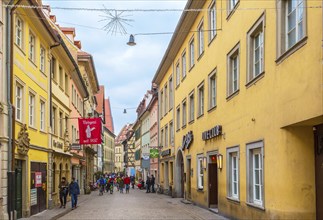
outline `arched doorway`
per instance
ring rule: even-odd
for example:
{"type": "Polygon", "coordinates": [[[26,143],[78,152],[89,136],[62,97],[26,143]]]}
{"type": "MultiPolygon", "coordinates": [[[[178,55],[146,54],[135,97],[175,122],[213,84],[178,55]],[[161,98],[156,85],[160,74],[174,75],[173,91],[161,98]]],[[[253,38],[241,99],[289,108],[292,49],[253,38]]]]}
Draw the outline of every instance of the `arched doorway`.
{"type": "Polygon", "coordinates": [[[176,193],[176,197],[180,197],[183,198],[184,196],[184,164],[183,155],[181,150],[178,150],[176,158],[176,193]]]}

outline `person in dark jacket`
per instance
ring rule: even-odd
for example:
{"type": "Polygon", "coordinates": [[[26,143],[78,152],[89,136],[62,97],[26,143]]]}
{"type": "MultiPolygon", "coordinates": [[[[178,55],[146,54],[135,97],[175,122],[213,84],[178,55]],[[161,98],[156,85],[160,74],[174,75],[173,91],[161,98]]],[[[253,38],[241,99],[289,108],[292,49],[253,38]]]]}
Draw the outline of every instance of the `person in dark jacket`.
{"type": "Polygon", "coordinates": [[[155,183],[155,179],[154,175],[151,175],[151,183],[152,193],[155,193],[155,188],[154,187],[155,183]]]}
{"type": "Polygon", "coordinates": [[[150,193],[150,191],[151,181],[149,176],[147,176],[146,185],[146,193],[150,193]]]}
{"type": "Polygon", "coordinates": [[[75,180],[75,177],[72,177],[72,180],[69,186],[69,195],[71,196],[72,210],[76,208],[77,206],[77,198],[80,193],[79,185],[78,184],[75,180]]]}
{"type": "Polygon", "coordinates": [[[62,179],[58,187],[59,189],[59,196],[61,205],[60,208],[64,207],[65,209],[66,203],[66,198],[68,194],[68,190],[69,186],[68,182],[67,182],[65,177],[62,177],[62,179]]]}

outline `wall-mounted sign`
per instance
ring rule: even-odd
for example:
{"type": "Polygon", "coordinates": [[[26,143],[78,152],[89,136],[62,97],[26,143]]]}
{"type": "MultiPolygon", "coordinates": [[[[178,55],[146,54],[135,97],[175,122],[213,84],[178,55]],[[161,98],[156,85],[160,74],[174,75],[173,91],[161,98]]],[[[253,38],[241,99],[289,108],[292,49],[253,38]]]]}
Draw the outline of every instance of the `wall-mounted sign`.
{"type": "Polygon", "coordinates": [[[53,140],[53,145],[54,147],[62,149],[63,147],[63,143],[56,140],[53,140]]]}
{"type": "Polygon", "coordinates": [[[77,143],[73,143],[70,148],[72,150],[81,150],[81,145],[77,143]]]}
{"type": "Polygon", "coordinates": [[[194,132],[190,131],[185,135],[183,137],[182,146],[182,150],[189,149],[190,146],[193,140],[193,133],[194,132]]]}
{"type": "Polygon", "coordinates": [[[206,131],[202,133],[202,139],[205,141],[219,136],[222,135],[222,127],[221,125],[217,125],[211,129],[206,131]]]}
{"type": "Polygon", "coordinates": [[[37,188],[34,188],[30,190],[30,204],[31,206],[36,205],[37,205],[37,188]]]}
{"type": "Polygon", "coordinates": [[[171,149],[168,149],[163,151],[162,150],[161,155],[162,157],[169,156],[171,153],[171,149]]]}
{"type": "Polygon", "coordinates": [[[42,185],[42,173],[40,172],[35,172],[35,187],[41,187],[42,185]]]}
{"type": "Polygon", "coordinates": [[[100,144],[102,143],[101,128],[101,118],[80,118],[78,119],[79,131],[79,140],[80,144],[100,144]]]}

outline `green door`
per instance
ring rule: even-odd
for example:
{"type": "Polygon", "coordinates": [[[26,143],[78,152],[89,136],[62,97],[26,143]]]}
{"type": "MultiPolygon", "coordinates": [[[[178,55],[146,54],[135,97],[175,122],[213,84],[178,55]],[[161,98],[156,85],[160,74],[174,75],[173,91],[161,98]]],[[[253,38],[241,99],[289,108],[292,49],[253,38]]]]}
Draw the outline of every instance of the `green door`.
{"type": "Polygon", "coordinates": [[[22,218],[22,161],[20,160],[16,160],[15,174],[16,190],[16,201],[15,205],[17,214],[17,218],[22,218]]]}

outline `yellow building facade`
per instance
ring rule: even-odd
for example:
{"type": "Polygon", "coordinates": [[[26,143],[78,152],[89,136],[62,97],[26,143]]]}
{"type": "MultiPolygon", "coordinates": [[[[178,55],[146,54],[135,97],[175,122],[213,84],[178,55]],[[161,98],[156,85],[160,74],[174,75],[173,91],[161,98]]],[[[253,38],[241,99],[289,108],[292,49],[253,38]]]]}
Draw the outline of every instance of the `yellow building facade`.
{"type": "Polygon", "coordinates": [[[160,124],[159,137],[163,148],[161,152],[160,173],[162,186],[174,196],[181,197],[231,218],[280,219],[322,219],[322,183],[323,175],[321,171],[322,155],[323,94],[322,89],[322,51],[321,47],[322,31],[322,3],[302,0],[257,2],[231,0],[226,2],[218,1],[188,1],[179,23],[153,80],[159,87],[160,124]]]}
{"type": "MultiPolygon", "coordinates": [[[[13,51],[12,58],[12,72],[13,82],[12,89],[13,91],[12,102],[15,108],[15,147],[16,199],[15,204],[18,218],[25,217],[32,215],[47,209],[49,196],[48,191],[48,183],[49,175],[48,168],[50,148],[49,141],[50,123],[49,105],[50,77],[50,59],[49,55],[51,46],[58,42],[58,40],[47,22],[40,9],[16,8],[12,17],[12,27],[13,31],[12,42],[13,51]]],[[[29,5],[38,5],[35,1],[30,0],[19,3],[29,5]]]]}

